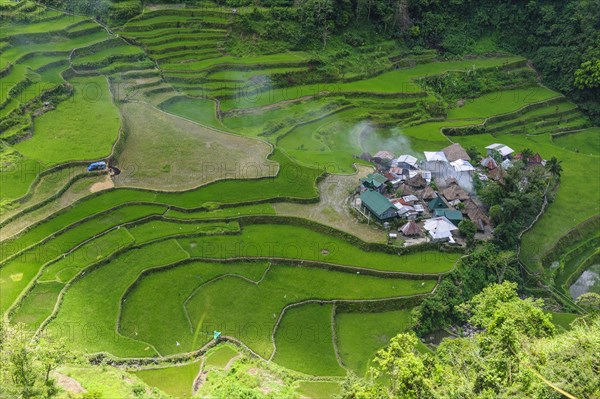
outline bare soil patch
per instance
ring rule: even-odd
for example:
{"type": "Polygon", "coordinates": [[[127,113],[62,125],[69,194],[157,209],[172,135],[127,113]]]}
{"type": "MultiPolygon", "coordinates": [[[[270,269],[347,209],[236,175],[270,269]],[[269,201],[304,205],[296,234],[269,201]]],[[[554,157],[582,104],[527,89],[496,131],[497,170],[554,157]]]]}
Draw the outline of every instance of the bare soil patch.
{"type": "Polygon", "coordinates": [[[345,231],[369,242],[385,242],[387,237],[385,233],[371,226],[360,222],[358,218],[351,213],[349,202],[350,192],[358,186],[360,178],[372,172],[372,167],[357,165],[357,173],[350,175],[329,175],[319,184],[320,194],[320,201],[315,204],[302,204],[280,203],[273,204],[276,213],[280,215],[302,217],[345,231]]]}
{"type": "Polygon", "coordinates": [[[123,150],[117,158],[116,166],[123,172],[114,178],[115,185],[169,191],[188,190],[213,181],[227,179],[251,179],[275,174],[277,170],[276,164],[266,159],[271,150],[270,146],[262,141],[217,131],[161,111],[145,103],[127,103],[122,108],[125,136],[123,150]]]}

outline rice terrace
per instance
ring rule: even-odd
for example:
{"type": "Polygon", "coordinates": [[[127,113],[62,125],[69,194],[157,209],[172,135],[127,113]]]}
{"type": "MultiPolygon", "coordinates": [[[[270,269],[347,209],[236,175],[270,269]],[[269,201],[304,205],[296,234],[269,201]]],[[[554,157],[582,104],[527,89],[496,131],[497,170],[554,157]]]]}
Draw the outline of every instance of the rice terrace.
{"type": "Polygon", "coordinates": [[[0,221],[1,398],[119,399],[124,398],[598,398],[598,355],[600,347],[600,2],[546,0],[530,7],[503,1],[467,2],[306,0],[302,1],[191,0],[150,3],[135,0],[5,0],[0,5],[0,221]]]}

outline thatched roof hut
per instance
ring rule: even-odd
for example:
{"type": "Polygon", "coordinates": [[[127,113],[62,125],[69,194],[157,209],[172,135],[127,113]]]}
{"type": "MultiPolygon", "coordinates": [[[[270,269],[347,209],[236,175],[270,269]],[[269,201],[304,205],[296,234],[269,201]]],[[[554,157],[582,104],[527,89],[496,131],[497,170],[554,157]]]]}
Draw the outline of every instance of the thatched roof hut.
{"type": "Polygon", "coordinates": [[[449,162],[452,162],[460,159],[468,161],[471,159],[464,148],[458,143],[454,143],[447,147],[442,150],[446,157],[449,162]]]}
{"type": "Polygon", "coordinates": [[[427,182],[425,178],[423,177],[421,173],[418,173],[407,181],[408,185],[414,188],[424,188],[427,186],[427,182]]]}
{"type": "Polygon", "coordinates": [[[429,201],[435,198],[436,198],[437,195],[435,191],[431,186],[427,186],[421,193],[421,198],[424,200],[429,201]]]}
{"type": "Polygon", "coordinates": [[[402,226],[399,230],[403,235],[408,236],[416,236],[421,234],[421,230],[419,226],[418,226],[416,222],[411,220],[402,226]]]}
{"type": "Polygon", "coordinates": [[[470,198],[468,193],[464,190],[457,184],[452,184],[447,188],[443,190],[442,189],[442,194],[447,201],[461,200],[462,201],[466,200],[470,198]]]}
{"type": "Polygon", "coordinates": [[[473,221],[479,231],[485,231],[485,226],[491,224],[489,217],[485,213],[472,199],[468,199],[470,200],[464,202],[465,206],[464,211],[471,221],[473,221]]]}

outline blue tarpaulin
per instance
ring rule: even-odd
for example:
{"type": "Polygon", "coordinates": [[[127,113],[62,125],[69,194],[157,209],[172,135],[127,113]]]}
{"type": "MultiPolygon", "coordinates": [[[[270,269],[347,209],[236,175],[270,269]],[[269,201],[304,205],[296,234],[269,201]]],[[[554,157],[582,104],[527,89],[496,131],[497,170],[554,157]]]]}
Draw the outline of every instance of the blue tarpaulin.
{"type": "Polygon", "coordinates": [[[102,170],[106,168],[106,166],[107,166],[105,161],[99,161],[90,164],[87,169],[89,171],[98,170],[102,170]]]}

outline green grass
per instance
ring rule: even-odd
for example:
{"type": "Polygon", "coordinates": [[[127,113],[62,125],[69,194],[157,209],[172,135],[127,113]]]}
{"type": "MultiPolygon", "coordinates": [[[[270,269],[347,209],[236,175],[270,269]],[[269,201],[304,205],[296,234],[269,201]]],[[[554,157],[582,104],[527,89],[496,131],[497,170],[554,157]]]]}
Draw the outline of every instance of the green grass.
{"type": "Polygon", "coordinates": [[[64,16],[46,21],[41,21],[33,23],[21,24],[14,24],[4,27],[8,30],[4,31],[10,33],[8,37],[20,34],[38,33],[59,32],[66,29],[70,26],[82,21],[86,20],[86,17],[70,15],[64,15],[64,16]]]}
{"type": "Polygon", "coordinates": [[[329,381],[298,381],[297,391],[302,395],[302,397],[314,399],[330,399],[341,392],[341,387],[339,382],[329,381]]]}
{"type": "Polygon", "coordinates": [[[228,365],[229,361],[239,355],[239,353],[236,349],[229,345],[223,344],[225,345],[220,345],[215,349],[207,354],[205,362],[205,367],[214,367],[224,369],[228,365]]]}
{"type": "Polygon", "coordinates": [[[95,63],[103,60],[109,57],[122,57],[132,55],[140,54],[140,55],[144,53],[143,50],[135,46],[124,44],[120,46],[111,47],[100,50],[87,55],[77,56],[73,57],[72,61],[75,67],[79,65],[90,63],[95,63]]]}
{"type": "Polygon", "coordinates": [[[368,370],[371,361],[378,350],[386,346],[391,338],[401,332],[411,329],[411,319],[410,310],[398,310],[379,313],[337,313],[336,318],[336,337],[339,353],[345,365],[359,375],[364,375],[368,370]]]}
{"type": "Polygon", "coordinates": [[[208,74],[208,78],[214,80],[227,80],[246,81],[256,76],[277,74],[282,73],[297,72],[302,71],[306,71],[308,68],[300,66],[298,67],[287,67],[271,68],[256,70],[245,71],[241,70],[230,70],[216,71],[208,74]]]}
{"type": "Polygon", "coordinates": [[[264,204],[250,205],[244,206],[223,208],[210,211],[194,212],[184,212],[173,210],[169,210],[165,213],[165,217],[179,219],[208,219],[229,218],[250,215],[274,215],[275,211],[271,204],[266,203],[264,204]]]}
{"type": "Polygon", "coordinates": [[[117,138],[120,125],[119,113],[112,100],[105,77],[83,77],[73,78],[71,82],[75,88],[75,93],[73,98],[59,104],[56,109],[41,116],[35,120],[34,129],[34,135],[30,138],[15,145],[15,149],[27,157],[44,163],[44,165],[51,166],[70,161],[81,160],[93,160],[110,154],[114,142],[117,138]]]}
{"type": "Polygon", "coordinates": [[[112,230],[112,231],[83,245],[65,257],[51,264],[45,268],[38,281],[46,282],[50,282],[54,281],[64,283],[68,282],[80,272],[88,266],[109,256],[116,251],[125,247],[133,243],[133,237],[126,228],[112,230]]]}
{"type": "MultiPolygon", "coordinates": [[[[199,326],[194,325],[192,331],[185,313],[183,304],[186,298],[194,292],[199,286],[223,275],[232,275],[243,276],[254,281],[259,280],[268,266],[266,262],[248,263],[239,262],[233,263],[212,263],[196,261],[170,269],[166,269],[150,275],[141,280],[135,288],[127,297],[123,307],[121,318],[123,325],[135,326],[135,331],[125,330],[124,334],[141,339],[154,345],[161,354],[172,354],[184,351],[193,351],[212,338],[213,330],[218,329],[216,325],[206,323],[199,326]],[[194,330],[199,327],[199,336],[195,337],[194,330]],[[156,296],[155,292],[161,292],[161,296],[156,296]]],[[[224,298],[230,296],[233,292],[222,292],[217,295],[224,298]]],[[[230,335],[230,331],[223,331],[223,334],[230,335]]]]}
{"type": "Polygon", "coordinates": [[[227,232],[232,232],[239,231],[239,226],[237,222],[193,223],[185,223],[160,220],[156,220],[128,228],[131,235],[135,238],[136,244],[143,244],[161,238],[178,235],[193,234],[217,234],[227,232]]]}
{"type": "Polygon", "coordinates": [[[80,36],[72,38],[56,38],[50,42],[13,46],[2,53],[2,57],[3,63],[14,62],[22,56],[32,53],[43,52],[65,51],[69,51],[75,48],[85,47],[107,39],[108,35],[106,31],[103,30],[92,34],[80,36]]]}
{"type": "MultiPolygon", "coordinates": [[[[86,274],[85,278],[76,281],[65,294],[59,311],[56,317],[49,325],[48,329],[73,327],[72,339],[67,342],[68,347],[90,353],[104,351],[123,357],[153,356],[157,354],[153,348],[146,343],[116,333],[116,324],[119,313],[120,303],[120,296],[125,292],[126,288],[136,280],[140,272],[153,267],[157,267],[184,259],[188,257],[174,241],[170,240],[129,252],[105,265],[86,274]],[[85,305],[85,312],[80,311],[85,305]]],[[[130,331],[136,327],[128,324],[122,324],[122,331],[130,331]]],[[[153,295],[158,300],[159,296],[153,295]]]]}
{"type": "Polygon", "coordinates": [[[51,313],[56,303],[59,293],[65,285],[56,281],[37,284],[32,292],[25,298],[15,314],[11,318],[12,323],[22,323],[32,330],[36,330],[41,324],[51,313]]]}
{"type": "Polygon", "coordinates": [[[553,138],[554,143],[569,150],[586,154],[595,155],[600,155],[600,127],[592,127],[576,133],[561,136],[553,138]]]}
{"type": "Polygon", "coordinates": [[[157,388],[175,398],[190,398],[192,395],[192,387],[194,380],[198,374],[200,365],[199,362],[196,362],[187,364],[170,367],[166,367],[154,369],[149,369],[132,372],[147,384],[157,388]]]}
{"type": "Polygon", "coordinates": [[[560,94],[556,92],[541,86],[500,91],[487,94],[472,100],[467,100],[463,107],[451,109],[448,113],[448,119],[473,118],[481,118],[513,112],[529,104],[546,100],[560,96],[560,94]]]}
{"type": "Polygon", "coordinates": [[[198,71],[208,69],[215,66],[223,64],[234,65],[263,65],[287,63],[299,63],[307,59],[307,54],[302,52],[290,52],[286,53],[282,53],[252,57],[242,57],[226,56],[197,62],[193,62],[181,64],[164,64],[160,66],[166,71],[198,71]]]}
{"type": "Polygon", "coordinates": [[[345,370],[338,364],[333,347],[332,326],[332,305],[309,304],[289,309],[284,316],[275,334],[275,341],[277,345],[277,351],[273,361],[285,367],[308,374],[323,376],[345,376],[345,370]]]}
{"type": "Polygon", "coordinates": [[[277,145],[284,150],[293,158],[303,163],[312,164],[335,165],[337,173],[350,173],[354,171],[353,164],[357,162],[355,157],[361,153],[359,138],[363,126],[360,122],[361,110],[352,108],[300,126],[296,127],[277,141],[277,145]]]}
{"type": "Polygon", "coordinates": [[[310,268],[276,265],[271,268],[260,284],[256,285],[236,277],[223,278],[206,285],[196,292],[186,304],[191,320],[191,326],[199,326],[204,333],[201,337],[205,343],[212,338],[212,330],[222,331],[224,335],[234,335],[251,348],[264,356],[269,356],[272,352],[271,334],[278,316],[286,305],[310,299],[338,300],[354,300],[377,299],[429,292],[434,287],[435,281],[406,280],[398,278],[381,278],[353,273],[338,272],[316,268],[310,268]],[[236,293],[232,295],[223,293],[236,293]]]}
{"type": "Polygon", "coordinates": [[[289,225],[275,225],[261,224],[243,226],[241,235],[236,235],[204,237],[200,240],[193,238],[184,238],[178,240],[183,248],[193,256],[215,258],[253,257],[301,259],[381,270],[415,273],[441,273],[450,270],[460,255],[456,253],[441,253],[434,251],[421,251],[401,256],[379,252],[367,252],[360,249],[355,245],[339,238],[302,227],[289,225]]]}
{"type": "Polygon", "coordinates": [[[210,100],[181,97],[176,97],[176,98],[158,106],[165,111],[191,120],[202,124],[218,128],[222,128],[223,126],[216,116],[215,105],[214,101],[210,100]]]}
{"type": "Polygon", "coordinates": [[[227,23],[228,19],[226,15],[220,16],[204,15],[200,14],[197,18],[191,18],[191,16],[171,15],[160,15],[142,19],[135,19],[131,20],[123,26],[128,30],[136,30],[129,28],[142,27],[158,24],[166,22],[179,22],[183,23],[196,22],[200,23],[204,22],[227,23]]]}
{"type": "MultiPolygon", "coordinates": [[[[0,267],[0,280],[2,284],[2,290],[0,290],[0,310],[3,312],[8,309],[18,296],[37,274],[44,264],[58,258],[79,243],[114,226],[146,216],[163,212],[163,208],[155,206],[140,206],[138,207],[125,207],[98,218],[94,219],[70,229],[43,244],[31,248],[21,252],[14,258],[0,267]]],[[[31,230],[15,242],[3,242],[3,255],[7,257],[10,253],[14,253],[38,242],[35,238],[42,239],[45,229],[52,229],[52,224],[56,228],[50,232],[56,232],[60,225],[51,222],[59,222],[64,219],[58,217],[31,230]]],[[[75,216],[70,213],[66,213],[62,216],[75,216]]]]}
{"type": "Polygon", "coordinates": [[[556,326],[562,329],[567,330],[571,330],[570,324],[576,319],[581,316],[580,315],[569,313],[565,313],[551,312],[552,318],[552,323],[556,326]]]}

